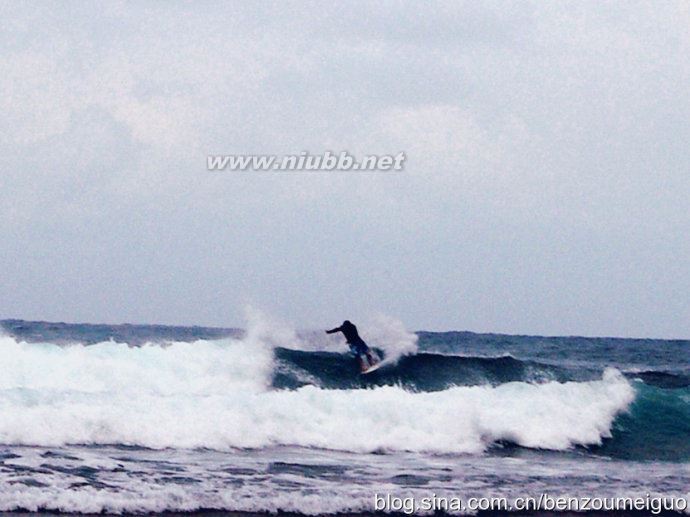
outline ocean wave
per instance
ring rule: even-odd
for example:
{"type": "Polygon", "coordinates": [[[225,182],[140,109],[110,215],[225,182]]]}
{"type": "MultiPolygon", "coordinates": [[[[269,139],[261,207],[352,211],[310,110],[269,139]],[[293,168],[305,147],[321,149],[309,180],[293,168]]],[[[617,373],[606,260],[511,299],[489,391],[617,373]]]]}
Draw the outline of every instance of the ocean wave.
{"type": "Polygon", "coordinates": [[[333,390],[308,384],[293,390],[276,389],[271,382],[278,365],[272,349],[250,338],[136,347],[110,342],[89,346],[22,343],[5,336],[0,341],[0,414],[0,442],[5,444],[57,446],[68,444],[123,444],[155,448],[206,448],[222,450],[287,445],[361,452],[386,451],[422,451],[440,453],[478,453],[501,441],[532,448],[563,450],[579,445],[597,445],[610,436],[614,418],[626,411],[636,396],[633,387],[617,370],[607,370],[600,379],[584,382],[508,382],[497,385],[455,386],[439,391],[415,392],[399,386],[379,386],[368,389],[333,390]]]}
{"type": "Polygon", "coordinates": [[[279,347],[275,349],[276,367],[272,383],[275,387],[293,389],[310,384],[329,389],[350,389],[377,386],[400,386],[412,391],[440,391],[456,386],[468,386],[489,384],[494,385],[517,381],[538,383],[550,381],[589,380],[601,377],[601,372],[594,373],[587,379],[575,379],[572,372],[558,366],[531,361],[517,359],[510,355],[503,355],[499,357],[472,357],[424,352],[401,357],[395,361],[389,362],[374,374],[362,376],[352,355],[330,352],[309,352],[279,347]]]}
{"type": "Polygon", "coordinates": [[[629,408],[616,419],[611,431],[611,438],[605,441],[601,447],[595,446],[592,450],[600,454],[621,459],[642,460],[690,461],[690,389],[675,387],[671,389],[646,384],[638,381],[635,385],[636,391],[636,398],[629,408]]]}
{"type": "Polygon", "coordinates": [[[649,385],[667,389],[684,388],[690,387],[690,375],[679,372],[674,372],[650,370],[642,370],[640,371],[626,371],[625,374],[628,378],[640,380],[649,385]]]}

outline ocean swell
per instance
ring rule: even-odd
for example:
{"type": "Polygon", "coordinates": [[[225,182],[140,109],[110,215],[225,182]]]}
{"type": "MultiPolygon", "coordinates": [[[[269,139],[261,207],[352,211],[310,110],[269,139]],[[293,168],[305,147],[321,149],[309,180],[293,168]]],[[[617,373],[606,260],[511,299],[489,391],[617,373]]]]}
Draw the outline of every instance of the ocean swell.
{"type": "Polygon", "coordinates": [[[231,339],[136,347],[110,342],[89,346],[80,345],[64,346],[25,343],[3,336],[0,347],[0,441],[5,444],[57,446],[68,444],[122,444],[155,448],[207,448],[221,450],[289,445],[361,452],[384,451],[422,451],[438,453],[480,453],[500,441],[531,448],[563,450],[579,445],[597,445],[610,436],[615,417],[626,411],[635,398],[635,389],[618,371],[608,369],[600,379],[583,382],[508,382],[496,385],[454,386],[439,391],[417,392],[398,386],[379,386],[368,389],[327,389],[309,384],[295,389],[278,389],[271,385],[277,362],[271,349],[256,341],[231,339]]]}

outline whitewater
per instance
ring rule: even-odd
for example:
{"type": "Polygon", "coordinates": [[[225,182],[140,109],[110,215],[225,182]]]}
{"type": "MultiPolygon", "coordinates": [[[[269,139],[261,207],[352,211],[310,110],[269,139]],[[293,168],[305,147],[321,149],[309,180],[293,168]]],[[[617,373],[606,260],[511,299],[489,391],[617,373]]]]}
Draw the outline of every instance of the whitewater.
{"type": "Polygon", "coordinates": [[[294,445],[356,452],[405,451],[448,453],[479,453],[495,442],[503,440],[527,447],[558,450],[580,445],[598,444],[609,435],[612,421],[634,400],[634,389],[617,370],[607,370],[601,380],[585,382],[509,383],[498,386],[455,387],[439,392],[411,392],[395,385],[351,390],[330,390],[308,384],[295,390],[272,389],[273,351],[262,344],[229,339],[135,347],[113,342],[59,347],[47,344],[21,343],[5,336],[0,343],[0,412],[13,417],[0,421],[0,442],[13,445],[122,444],[156,448],[210,448],[220,450],[277,445],[294,445]]]}
{"type": "Polygon", "coordinates": [[[386,365],[373,375],[360,376],[344,344],[315,331],[299,332],[257,319],[244,331],[195,328],[73,325],[7,321],[0,339],[0,510],[122,513],[210,510],[320,514],[370,512],[374,490],[419,495],[438,494],[512,497],[544,491],[566,494],[639,495],[640,491],[684,496],[690,475],[690,395],[687,370],[680,359],[687,353],[687,342],[571,341],[578,338],[536,338],[447,333],[410,333],[398,322],[385,318],[366,328],[366,336],[386,356],[386,365]]]}

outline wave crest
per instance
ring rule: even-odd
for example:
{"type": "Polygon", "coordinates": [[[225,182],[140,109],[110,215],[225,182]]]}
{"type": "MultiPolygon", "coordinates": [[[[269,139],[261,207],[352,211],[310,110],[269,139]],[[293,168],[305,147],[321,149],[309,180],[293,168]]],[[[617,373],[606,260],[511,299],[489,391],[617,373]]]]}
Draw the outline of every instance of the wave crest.
{"type": "Polygon", "coordinates": [[[598,444],[610,434],[612,422],[634,399],[634,389],[620,373],[608,369],[600,380],[585,382],[508,383],[497,386],[460,386],[434,392],[410,392],[398,386],[383,386],[372,389],[330,390],[310,385],[293,390],[277,390],[269,385],[274,362],[271,348],[254,341],[227,340],[134,347],[116,343],[64,346],[22,343],[8,337],[0,338],[0,411],[13,417],[0,420],[0,443],[54,446],[69,444],[125,444],[156,448],[206,448],[221,449],[290,445],[364,452],[383,450],[425,451],[443,453],[477,453],[501,440],[528,447],[562,450],[577,445],[598,444]]]}

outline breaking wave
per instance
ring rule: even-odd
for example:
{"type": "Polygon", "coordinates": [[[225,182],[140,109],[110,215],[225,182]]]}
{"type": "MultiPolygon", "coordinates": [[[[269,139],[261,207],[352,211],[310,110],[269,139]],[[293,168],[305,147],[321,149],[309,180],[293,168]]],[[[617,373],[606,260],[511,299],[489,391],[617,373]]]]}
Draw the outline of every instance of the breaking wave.
{"type": "MultiPolygon", "coordinates": [[[[118,444],[157,448],[206,448],[222,450],[287,445],[361,452],[404,450],[440,453],[480,453],[500,441],[537,449],[565,450],[577,446],[598,446],[611,436],[615,419],[629,408],[635,397],[635,388],[616,370],[607,370],[599,379],[582,382],[560,382],[556,379],[527,383],[523,373],[531,367],[509,357],[492,360],[477,358],[445,359],[454,368],[477,372],[477,379],[492,374],[490,383],[450,383],[438,391],[409,390],[403,384],[333,389],[319,384],[325,374],[315,367],[302,369],[316,381],[283,390],[277,383],[281,368],[323,362],[344,370],[351,366],[345,355],[274,350],[250,334],[246,338],[135,347],[113,342],[65,346],[21,342],[11,337],[0,337],[0,415],[0,443],[17,445],[118,444]]],[[[423,355],[403,357],[392,367],[400,379],[416,369],[432,369],[440,376],[439,356],[423,355]]]]}

